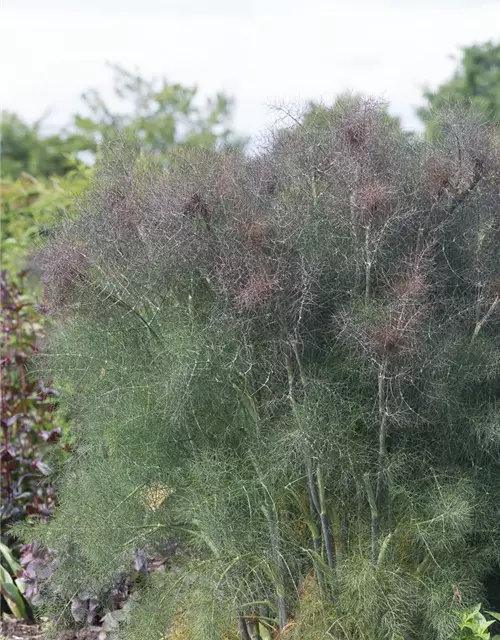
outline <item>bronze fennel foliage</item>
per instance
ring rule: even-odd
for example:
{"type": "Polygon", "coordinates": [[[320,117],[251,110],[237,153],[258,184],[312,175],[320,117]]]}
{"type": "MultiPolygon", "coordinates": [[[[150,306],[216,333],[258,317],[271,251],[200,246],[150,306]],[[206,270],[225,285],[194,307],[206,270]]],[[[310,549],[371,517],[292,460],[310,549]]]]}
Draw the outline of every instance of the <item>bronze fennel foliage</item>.
{"type": "Polygon", "coordinates": [[[239,151],[183,151],[172,155],[166,169],[119,141],[109,146],[76,216],[64,223],[39,256],[52,327],[50,343],[39,361],[69,393],[68,408],[77,419],[77,451],[57,479],[60,502],[53,522],[32,532],[59,553],[60,561],[50,586],[65,595],[84,587],[99,591],[136,551],[176,539],[182,546],[164,575],[151,576],[123,631],[127,638],[185,637],[209,640],[241,633],[281,627],[295,637],[447,639],[456,627],[456,609],[487,596],[484,583],[500,562],[500,217],[500,149],[498,132],[464,110],[441,114],[438,135],[432,143],[400,132],[377,101],[355,98],[276,130],[258,154],[248,158],[239,151]]]}

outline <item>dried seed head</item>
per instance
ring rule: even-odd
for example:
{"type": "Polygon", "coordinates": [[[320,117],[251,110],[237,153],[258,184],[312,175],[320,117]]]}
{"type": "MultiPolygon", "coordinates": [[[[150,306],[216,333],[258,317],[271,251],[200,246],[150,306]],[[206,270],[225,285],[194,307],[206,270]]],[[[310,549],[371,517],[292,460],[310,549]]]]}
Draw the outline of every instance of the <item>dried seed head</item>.
{"type": "Polygon", "coordinates": [[[211,216],[206,202],[199,193],[194,193],[189,199],[182,210],[182,214],[195,218],[200,218],[204,220],[207,228],[210,232],[210,226],[211,216]]]}
{"type": "Polygon", "coordinates": [[[374,182],[363,186],[354,191],[351,197],[351,207],[355,210],[363,217],[377,217],[385,215],[389,208],[391,200],[391,189],[386,185],[378,182],[374,182]]]}
{"type": "Polygon", "coordinates": [[[372,334],[372,339],[377,351],[387,355],[394,355],[399,352],[400,348],[402,347],[401,332],[395,327],[390,324],[377,328],[372,334]]]}
{"type": "Polygon", "coordinates": [[[382,113],[382,105],[374,101],[363,99],[346,105],[347,108],[343,114],[340,126],[340,131],[346,147],[351,151],[360,151],[375,133],[378,127],[382,113]]]}
{"type": "Polygon", "coordinates": [[[145,495],[145,499],[148,505],[152,511],[157,511],[160,507],[165,501],[174,491],[174,490],[161,483],[157,483],[146,488],[145,495]]]}
{"type": "Polygon", "coordinates": [[[265,275],[256,275],[250,277],[246,284],[236,296],[236,306],[243,311],[248,311],[259,307],[268,300],[279,289],[279,285],[277,279],[270,278],[265,275]]]}
{"type": "Polygon", "coordinates": [[[263,248],[270,240],[272,231],[270,225],[262,219],[255,219],[245,224],[245,234],[249,244],[255,248],[263,248]]]}
{"type": "Polygon", "coordinates": [[[423,273],[417,271],[400,280],[393,287],[396,297],[403,303],[415,302],[422,298],[426,289],[426,281],[423,273]]]}
{"type": "Polygon", "coordinates": [[[439,198],[449,191],[452,187],[454,175],[454,170],[451,164],[443,158],[435,157],[431,157],[426,163],[424,167],[424,186],[433,198],[439,198]]]}

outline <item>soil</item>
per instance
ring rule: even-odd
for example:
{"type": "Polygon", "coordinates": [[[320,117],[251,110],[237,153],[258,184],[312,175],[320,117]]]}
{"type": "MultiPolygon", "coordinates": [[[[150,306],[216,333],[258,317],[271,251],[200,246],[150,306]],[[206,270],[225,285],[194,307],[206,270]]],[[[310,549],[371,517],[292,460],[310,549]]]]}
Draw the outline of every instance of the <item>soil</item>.
{"type": "Polygon", "coordinates": [[[63,632],[59,638],[59,640],[106,640],[107,634],[99,627],[91,627],[73,631],[67,631],[63,632]]]}
{"type": "MultiPolygon", "coordinates": [[[[27,624],[22,621],[14,620],[2,620],[0,623],[0,640],[44,640],[45,637],[41,626],[36,624],[27,624]]],[[[106,640],[107,634],[99,627],[90,627],[85,629],[65,631],[59,636],[58,640],[106,640]]]]}
{"type": "Polygon", "coordinates": [[[0,636],[2,640],[6,638],[10,640],[44,640],[44,636],[40,625],[31,624],[27,624],[22,621],[14,620],[10,621],[2,620],[0,623],[0,636]]]}

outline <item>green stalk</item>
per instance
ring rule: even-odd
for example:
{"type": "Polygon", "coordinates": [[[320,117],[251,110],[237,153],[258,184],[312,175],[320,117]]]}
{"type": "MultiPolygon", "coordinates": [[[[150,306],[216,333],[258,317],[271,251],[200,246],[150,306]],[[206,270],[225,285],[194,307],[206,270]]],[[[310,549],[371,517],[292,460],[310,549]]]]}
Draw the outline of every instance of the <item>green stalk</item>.
{"type": "Polygon", "coordinates": [[[368,304],[370,299],[371,291],[371,265],[372,267],[370,252],[370,223],[368,222],[366,226],[365,235],[365,303],[368,304]]]}
{"type": "Polygon", "coordinates": [[[384,560],[387,553],[387,549],[388,549],[393,537],[393,533],[389,533],[384,539],[380,548],[380,550],[378,554],[377,562],[377,566],[379,566],[384,560]]]}
{"type": "MultiPolygon", "coordinates": [[[[316,490],[310,457],[305,453],[305,465],[307,477],[310,508],[310,520],[312,524],[310,528],[312,534],[313,546],[315,553],[321,555],[321,540],[314,525],[315,513],[321,515],[321,509],[316,490]]],[[[295,421],[300,426],[301,420],[297,410],[297,407],[293,393],[293,385],[294,379],[292,366],[289,358],[287,355],[286,362],[289,390],[288,395],[295,421]]],[[[292,343],[292,347],[298,363],[302,385],[306,385],[300,365],[300,361],[296,347],[296,343],[292,343]]],[[[320,589],[324,584],[323,575],[319,566],[315,560],[315,565],[320,589]]]]}
{"type": "Polygon", "coordinates": [[[387,454],[387,412],[385,404],[385,379],[387,368],[387,357],[384,357],[383,361],[380,367],[378,378],[378,404],[380,420],[379,433],[378,471],[377,475],[376,498],[377,502],[379,501],[384,487],[385,477],[384,479],[387,454]]]}
{"type": "Polygon", "coordinates": [[[320,518],[323,537],[327,556],[328,567],[333,570],[335,567],[335,559],[333,549],[333,542],[329,527],[328,517],[326,509],[326,505],[324,485],[320,467],[318,466],[316,471],[319,494],[320,518]]]}
{"type": "Polygon", "coordinates": [[[373,566],[376,566],[378,561],[378,512],[375,497],[368,472],[364,476],[364,481],[371,513],[371,548],[372,562],[373,566]]]}
{"type": "Polygon", "coordinates": [[[330,516],[332,524],[333,534],[333,538],[335,541],[335,562],[337,567],[341,562],[343,557],[345,544],[343,527],[344,525],[343,520],[337,510],[330,508],[330,516]]]}
{"type": "Polygon", "coordinates": [[[321,509],[316,490],[310,458],[306,456],[306,464],[305,462],[307,476],[308,480],[308,489],[311,506],[315,509],[319,516],[321,509]]]}
{"type": "Polygon", "coordinates": [[[324,581],[323,571],[321,566],[317,559],[322,557],[322,539],[315,522],[315,514],[320,514],[320,507],[316,492],[310,460],[308,458],[306,462],[308,481],[308,488],[310,511],[310,527],[315,555],[314,554],[313,562],[317,577],[318,584],[321,591],[324,591],[325,582],[324,581]]]}
{"type": "Polygon", "coordinates": [[[317,559],[317,558],[321,558],[321,536],[320,534],[314,518],[315,513],[312,504],[311,492],[309,490],[309,511],[301,502],[300,496],[290,487],[287,488],[294,498],[298,508],[302,513],[304,520],[308,526],[311,534],[314,554],[311,554],[313,558],[313,562],[319,586],[322,591],[324,588],[324,580],[321,566],[317,559]]]}
{"type": "Polygon", "coordinates": [[[378,506],[380,503],[385,483],[385,472],[387,453],[387,412],[385,400],[385,379],[387,368],[387,357],[384,357],[379,369],[378,382],[378,405],[380,421],[379,432],[378,466],[376,484],[376,491],[375,496],[368,474],[364,475],[366,490],[371,512],[371,531],[372,563],[374,567],[378,564],[378,506]]]}
{"type": "Polygon", "coordinates": [[[475,341],[482,328],[494,311],[500,302],[500,296],[497,295],[485,315],[476,323],[474,331],[471,340],[471,345],[475,341]]]}
{"type": "Polygon", "coordinates": [[[276,525],[267,506],[263,505],[260,507],[267,517],[272,549],[276,564],[275,586],[277,598],[277,602],[278,618],[280,629],[282,629],[286,626],[287,620],[287,616],[285,598],[285,590],[283,576],[284,576],[283,563],[279,542],[278,533],[276,529],[276,525]]]}

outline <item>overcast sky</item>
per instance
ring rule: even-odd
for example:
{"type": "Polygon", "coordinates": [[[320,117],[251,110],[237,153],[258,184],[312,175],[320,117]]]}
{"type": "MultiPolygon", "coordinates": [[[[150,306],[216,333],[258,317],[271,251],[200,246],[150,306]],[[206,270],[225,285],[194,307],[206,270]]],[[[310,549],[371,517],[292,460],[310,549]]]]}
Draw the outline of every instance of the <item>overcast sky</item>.
{"type": "Polygon", "coordinates": [[[500,1],[474,0],[170,0],[3,0],[0,25],[1,105],[34,121],[50,108],[49,126],[63,125],[80,106],[80,93],[91,86],[109,94],[111,73],[105,66],[107,60],[149,74],[165,75],[171,81],[198,85],[204,95],[224,90],[236,98],[235,126],[241,133],[256,134],[275,117],[269,109],[270,104],[302,102],[311,99],[329,102],[342,90],[363,91],[389,100],[392,112],[402,116],[405,127],[416,127],[415,108],[421,101],[423,84],[435,87],[452,73],[455,64],[449,55],[459,53],[459,47],[500,37],[500,1]]]}

